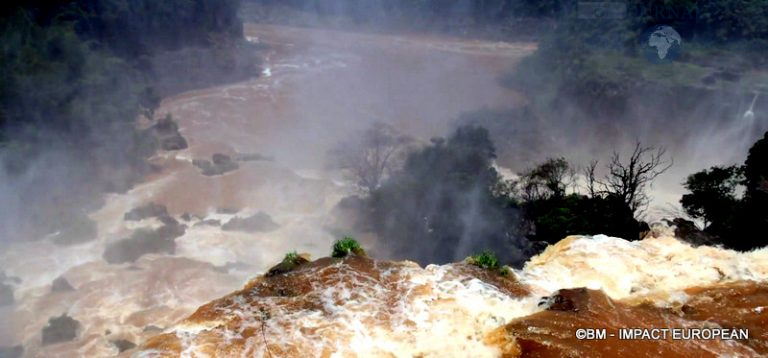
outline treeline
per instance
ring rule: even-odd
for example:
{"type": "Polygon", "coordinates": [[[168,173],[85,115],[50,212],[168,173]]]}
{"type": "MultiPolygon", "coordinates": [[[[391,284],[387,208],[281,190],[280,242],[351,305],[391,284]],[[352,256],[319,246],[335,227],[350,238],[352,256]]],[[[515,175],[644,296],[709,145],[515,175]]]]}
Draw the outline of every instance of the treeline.
{"type": "Polygon", "coordinates": [[[682,197],[681,204],[690,216],[703,222],[705,239],[723,244],[734,249],[747,250],[768,245],[768,173],[768,132],[752,146],[744,163],[740,165],[715,167],[690,175],[685,182],[685,187],[689,192],[682,197]]]}
{"type": "MultiPolygon", "coordinates": [[[[76,135],[77,144],[92,149],[104,144],[125,145],[123,153],[130,152],[132,122],[142,107],[152,107],[159,99],[151,88],[153,84],[151,55],[188,46],[209,46],[222,37],[242,38],[242,26],[237,17],[238,1],[197,0],[193,1],[60,0],[56,1],[14,1],[4,6],[0,18],[0,40],[3,44],[0,54],[0,137],[8,149],[35,150],[34,142],[52,134],[65,141],[76,135]]],[[[15,169],[21,163],[11,163],[15,169]]]]}
{"type": "Polygon", "coordinates": [[[0,156],[0,197],[10,212],[2,217],[0,236],[18,235],[25,228],[34,228],[38,234],[55,230],[59,222],[72,222],[71,215],[81,215],[103,191],[120,191],[126,189],[149,169],[144,159],[157,147],[133,124],[139,113],[150,114],[159,104],[160,96],[175,87],[175,81],[184,82],[194,60],[199,64],[216,52],[213,48],[224,42],[236,43],[242,39],[241,23],[237,16],[238,0],[86,0],[22,1],[15,0],[4,3],[0,13],[0,156]]]}
{"type": "MultiPolygon", "coordinates": [[[[518,265],[547,245],[556,243],[569,235],[588,235],[603,234],[631,240],[642,239],[651,228],[641,218],[650,201],[650,184],[672,165],[664,150],[637,144],[628,155],[613,153],[604,164],[596,161],[579,168],[563,158],[553,158],[536,165],[515,178],[503,177],[495,167],[496,149],[486,129],[476,125],[462,125],[447,138],[435,138],[428,144],[419,146],[399,135],[389,126],[377,124],[360,136],[361,141],[353,140],[339,144],[346,151],[332,150],[333,163],[346,170],[359,185],[363,195],[356,199],[347,199],[341,203],[360,215],[357,230],[374,232],[394,257],[415,260],[423,264],[459,261],[473,253],[489,250],[496,252],[503,262],[518,265]]],[[[716,168],[691,175],[686,186],[690,191],[680,201],[693,219],[705,219],[707,227],[701,232],[683,218],[675,218],[679,235],[695,244],[720,244],[733,249],[746,250],[768,245],[763,233],[768,226],[768,132],[766,137],[754,145],[744,166],[737,168],[716,168]],[[738,197],[737,184],[746,186],[743,197],[738,197]]]]}
{"type": "Polygon", "coordinates": [[[550,26],[551,22],[546,20],[555,18],[561,7],[559,0],[536,1],[488,0],[477,1],[471,0],[373,0],[367,1],[345,0],[247,0],[247,4],[245,14],[254,21],[302,26],[310,26],[340,28],[348,30],[384,32],[433,32],[463,36],[477,36],[498,39],[513,36],[517,38],[534,36],[550,26]]]}
{"type": "Polygon", "coordinates": [[[501,82],[510,87],[536,97],[545,98],[537,110],[544,112],[582,111],[584,120],[594,117],[613,117],[626,118],[636,115],[630,111],[637,105],[636,94],[642,91],[644,103],[654,103],[667,110],[666,115],[678,119],[690,112],[690,105],[677,106],[690,98],[699,99],[711,95],[720,98],[704,112],[720,115],[726,106],[738,107],[739,94],[762,88],[760,77],[747,75],[751,70],[767,68],[765,40],[768,36],[768,7],[764,1],[703,1],[676,0],[672,1],[651,1],[640,4],[630,4],[629,16],[618,19],[579,19],[577,3],[562,7],[555,27],[540,37],[538,50],[525,60],[501,82]],[[683,49],[679,57],[670,65],[652,66],[644,57],[639,42],[644,32],[654,25],[669,25],[681,35],[683,49]],[[737,46],[750,41],[763,45],[749,46],[737,46]],[[675,94],[677,102],[664,100],[675,94]],[[689,46],[694,40],[698,46],[689,46]]]}
{"type": "Polygon", "coordinates": [[[561,2],[557,0],[539,1],[511,0],[379,0],[366,1],[346,0],[250,0],[257,3],[269,6],[278,5],[293,7],[315,12],[322,15],[348,16],[359,22],[372,20],[378,18],[390,18],[407,17],[413,19],[419,18],[429,20],[439,17],[459,18],[458,17],[487,22],[500,21],[508,18],[526,16],[555,16],[559,10],[561,2]]]}

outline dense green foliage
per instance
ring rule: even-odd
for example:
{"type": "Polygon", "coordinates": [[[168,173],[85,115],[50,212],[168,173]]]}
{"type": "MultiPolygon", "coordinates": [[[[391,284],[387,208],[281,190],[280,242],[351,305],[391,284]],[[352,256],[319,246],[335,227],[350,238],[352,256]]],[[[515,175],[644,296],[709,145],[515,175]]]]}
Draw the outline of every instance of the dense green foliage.
{"type": "Polygon", "coordinates": [[[635,218],[631,209],[621,198],[614,196],[603,196],[592,197],[585,195],[571,194],[563,197],[553,197],[531,201],[524,204],[525,214],[535,229],[528,237],[533,240],[546,242],[552,244],[557,242],[569,235],[581,235],[604,234],[629,240],[640,239],[641,225],[635,218]]]}
{"type": "Polygon", "coordinates": [[[16,219],[10,216],[1,217],[0,227],[17,236],[39,237],[83,220],[84,212],[97,205],[101,192],[126,190],[150,169],[145,160],[156,148],[152,140],[134,125],[137,115],[152,116],[161,96],[153,87],[166,87],[177,72],[163,70],[162,76],[157,76],[155,59],[169,51],[188,46],[212,46],[226,40],[237,41],[242,35],[236,14],[238,1],[199,0],[139,1],[117,0],[87,0],[21,1],[11,0],[0,11],[0,163],[0,174],[7,186],[0,188],[0,199],[15,209],[16,219]]]}
{"type": "Polygon", "coordinates": [[[0,18],[0,39],[4,45],[0,49],[0,137],[14,153],[12,159],[21,159],[10,163],[20,170],[25,159],[40,149],[40,141],[50,142],[50,136],[60,139],[65,149],[73,150],[84,148],[98,156],[95,161],[103,165],[126,165],[140,158],[141,144],[131,124],[141,108],[150,108],[158,104],[158,98],[151,88],[150,69],[146,55],[190,45],[205,45],[216,36],[240,36],[241,26],[236,17],[237,1],[185,0],[160,1],[93,0],[69,1],[60,0],[51,2],[36,1],[14,2],[5,7],[0,18]],[[118,150],[96,150],[107,145],[118,150]]]}
{"type": "Polygon", "coordinates": [[[560,9],[560,0],[537,1],[499,0],[365,0],[250,0],[253,10],[252,20],[303,26],[318,26],[381,32],[408,32],[412,31],[448,33],[461,36],[480,36],[500,39],[511,36],[518,37],[529,37],[543,31],[551,26],[549,19],[556,17],[560,9]]]}
{"type": "Polygon", "coordinates": [[[569,235],[579,235],[602,234],[634,240],[639,238],[642,226],[636,219],[630,204],[616,191],[606,187],[588,189],[588,195],[576,192],[568,193],[568,188],[574,185],[573,180],[575,173],[570,164],[563,158],[553,158],[543,162],[526,172],[517,183],[517,188],[527,225],[529,229],[527,235],[530,240],[546,242],[552,244],[557,242],[569,235]]]}
{"type": "Polygon", "coordinates": [[[37,0],[27,1],[11,0],[8,9],[13,9],[7,13],[14,17],[20,16],[13,11],[22,11],[41,27],[48,27],[60,24],[70,24],[78,37],[100,48],[107,48],[119,56],[126,58],[149,54],[158,50],[166,50],[195,45],[209,45],[216,35],[240,36],[242,32],[242,25],[237,16],[240,0],[169,0],[163,1],[141,0],[59,0],[49,1],[37,0]]]}
{"type": "Polygon", "coordinates": [[[323,0],[253,0],[259,4],[270,5],[278,4],[303,9],[311,10],[323,15],[348,16],[357,22],[370,21],[383,18],[387,19],[402,18],[430,20],[440,17],[471,19],[479,23],[499,22],[510,18],[524,16],[554,16],[559,10],[560,1],[555,0],[541,1],[497,0],[482,0],[478,1],[458,0],[374,0],[370,1],[346,0],[327,1],[323,0]]]}
{"type": "Polygon", "coordinates": [[[347,236],[342,239],[335,242],[333,246],[331,256],[335,258],[343,258],[351,254],[354,254],[360,256],[365,256],[366,254],[364,250],[360,244],[352,237],[347,236]]]}
{"type": "Polygon", "coordinates": [[[768,228],[768,157],[768,133],[753,145],[743,166],[739,167],[715,167],[690,175],[685,182],[685,187],[690,192],[682,196],[681,203],[691,217],[703,220],[705,225],[704,232],[715,237],[717,241],[732,249],[747,250],[768,245],[768,240],[764,234],[768,228]]]}
{"type": "Polygon", "coordinates": [[[468,260],[469,263],[485,269],[493,270],[497,270],[501,267],[498,259],[495,254],[491,251],[486,250],[481,252],[481,253],[470,256],[468,260]]]}
{"type": "Polygon", "coordinates": [[[478,254],[470,255],[466,260],[467,263],[484,269],[496,272],[502,276],[506,277],[511,274],[511,269],[507,266],[502,266],[499,261],[494,252],[486,250],[478,254]]]}
{"type": "Polygon", "coordinates": [[[691,217],[704,220],[708,226],[715,225],[711,230],[719,231],[724,229],[717,226],[727,226],[739,205],[740,198],[737,198],[737,188],[743,181],[741,168],[732,166],[730,167],[714,167],[688,176],[684,185],[690,193],[683,195],[681,202],[682,206],[691,217]]]}
{"type": "Polygon", "coordinates": [[[407,257],[423,263],[438,262],[451,262],[462,259],[472,252],[488,248],[500,253],[504,263],[522,259],[517,235],[517,208],[507,198],[495,194],[495,190],[501,183],[501,178],[492,165],[495,154],[495,149],[484,127],[464,126],[459,128],[447,139],[439,138],[433,139],[432,144],[409,155],[402,169],[371,193],[367,214],[372,229],[382,238],[397,257],[407,257]]]}
{"type": "Polygon", "coordinates": [[[282,263],[293,265],[296,265],[299,261],[299,256],[296,251],[293,251],[288,253],[283,257],[282,263]]]}

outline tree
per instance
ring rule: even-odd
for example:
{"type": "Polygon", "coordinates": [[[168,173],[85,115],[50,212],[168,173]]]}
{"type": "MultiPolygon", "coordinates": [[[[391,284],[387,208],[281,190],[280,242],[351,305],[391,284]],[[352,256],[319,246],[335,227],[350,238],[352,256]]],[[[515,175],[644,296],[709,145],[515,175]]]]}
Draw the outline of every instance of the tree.
{"type": "Polygon", "coordinates": [[[574,173],[569,164],[563,157],[558,158],[551,158],[525,173],[521,179],[521,185],[523,199],[527,201],[538,200],[551,197],[560,198],[565,196],[567,187],[572,184],[574,173]]]}
{"type": "Polygon", "coordinates": [[[598,162],[592,162],[585,171],[588,183],[588,195],[573,193],[566,196],[566,188],[572,184],[574,173],[569,163],[563,158],[548,160],[537,166],[522,177],[521,182],[523,207],[526,220],[530,229],[528,236],[529,240],[556,243],[568,235],[587,234],[605,234],[631,240],[639,238],[640,224],[635,218],[631,207],[620,197],[605,190],[597,190],[595,173],[598,162]]]}
{"type": "Polygon", "coordinates": [[[768,239],[762,233],[768,231],[768,195],[766,181],[768,174],[768,132],[764,137],[753,145],[743,166],[715,167],[690,175],[684,185],[690,192],[683,195],[681,202],[687,213],[695,218],[703,219],[707,225],[703,231],[707,234],[714,235],[719,243],[736,250],[750,250],[768,245],[768,239]],[[738,196],[742,185],[744,186],[744,196],[738,196]]]}
{"type": "Polygon", "coordinates": [[[497,196],[495,191],[502,181],[494,167],[495,149],[485,128],[469,125],[460,127],[448,139],[438,138],[432,140],[432,144],[409,154],[401,170],[397,171],[378,188],[373,190],[368,201],[369,209],[366,214],[371,228],[387,246],[395,258],[410,258],[422,263],[443,263],[461,260],[474,252],[490,249],[500,254],[500,259],[506,263],[521,264],[524,258],[521,252],[525,239],[517,236],[518,218],[518,208],[506,198],[497,196]]]}
{"type": "Polygon", "coordinates": [[[619,153],[614,152],[607,166],[608,172],[604,181],[598,182],[606,193],[621,198],[631,209],[634,214],[638,215],[649,203],[648,188],[656,178],[671,167],[672,162],[664,159],[666,153],[664,148],[644,147],[638,141],[627,162],[623,162],[619,153]]]}
{"type": "Polygon", "coordinates": [[[636,240],[640,238],[641,224],[635,219],[631,210],[621,198],[609,195],[593,197],[577,194],[571,194],[563,197],[553,197],[527,202],[523,204],[526,219],[532,224],[533,231],[529,233],[528,238],[533,241],[542,241],[552,244],[556,243],[569,235],[590,235],[603,234],[622,238],[628,240],[636,240]]]}
{"type": "Polygon", "coordinates": [[[768,178],[768,132],[766,132],[761,140],[759,140],[750,148],[749,153],[744,165],[744,172],[746,188],[746,197],[758,197],[765,195],[768,178]]]}
{"type": "Polygon", "coordinates": [[[592,160],[588,166],[583,169],[583,173],[586,180],[587,190],[588,194],[592,197],[596,197],[600,194],[598,188],[599,182],[596,175],[596,171],[599,163],[597,160],[592,160]]]}
{"type": "Polygon", "coordinates": [[[728,167],[715,167],[689,175],[683,186],[691,193],[684,194],[680,201],[687,214],[694,218],[704,220],[705,228],[710,225],[721,226],[725,223],[731,221],[740,200],[736,195],[737,187],[743,180],[742,168],[734,166],[728,167]]]}
{"type": "Polygon", "coordinates": [[[379,187],[383,179],[402,163],[405,150],[413,142],[412,138],[399,134],[390,124],[376,122],[369,128],[356,136],[353,140],[342,142],[332,149],[330,153],[332,163],[330,167],[346,170],[354,179],[357,185],[367,193],[371,193],[379,187]]]}

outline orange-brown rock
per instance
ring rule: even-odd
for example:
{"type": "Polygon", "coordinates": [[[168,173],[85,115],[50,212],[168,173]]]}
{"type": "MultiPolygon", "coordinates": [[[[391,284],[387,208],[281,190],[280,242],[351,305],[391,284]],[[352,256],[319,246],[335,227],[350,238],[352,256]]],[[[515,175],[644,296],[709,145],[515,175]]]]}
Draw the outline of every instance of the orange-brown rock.
{"type": "Polygon", "coordinates": [[[489,341],[501,346],[505,357],[684,357],[712,357],[725,356],[756,357],[768,355],[768,313],[763,308],[768,306],[768,284],[744,281],[702,288],[693,288],[685,291],[691,297],[681,307],[659,308],[650,303],[634,305],[610,299],[601,291],[582,289],[562,289],[547,300],[548,307],[544,311],[515,320],[489,336],[489,341]],[[676,339],[670,332],[665,339],[621,339],[619,330],[626,328],[670,329],[675,328],[711,328],[715,327],[749,329],[749,339],[744,340],[698,339],[676,339]],[[577,329],[606,329],[606,339],[577,339],[577,329]]]}

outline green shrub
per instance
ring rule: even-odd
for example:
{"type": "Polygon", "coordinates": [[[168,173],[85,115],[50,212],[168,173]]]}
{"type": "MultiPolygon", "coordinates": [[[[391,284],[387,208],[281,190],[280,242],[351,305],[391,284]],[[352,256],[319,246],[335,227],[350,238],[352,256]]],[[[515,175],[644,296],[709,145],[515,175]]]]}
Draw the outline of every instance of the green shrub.
{"type": "Polygon", "coordinates": [[[343,258],[347,256],[351,253],[361,256],[365,256],[366,255],[364,250],[358,242],[353,238],[346,235],[344,238],[335,242],[333,246],[332,257],[337,258],[343,258]]]}
{"type": "Polygon", "coordinates": [[[468,259],[468,263],[485,269],[492,270],[496,270],[500,269],[499,260],[493,252],[487,250],[478,254],[470,256],[468,259]]]}
{"type": "Polygon", "coordinates": [[[294,270],[298,267],[309,262],[307,258],[300,256],[295,250],[286,254],[281,262],[267,270],[265,274],[266,277],[271,277],[283,274],[290,272],[294,270]]]}
{"type": "Polygon", "coordinates": [[[287,253],[282,261],[283,264],[297,265],[299,262],[299,256],[296,251],[292,251],[292,252],[287,253]]]}

